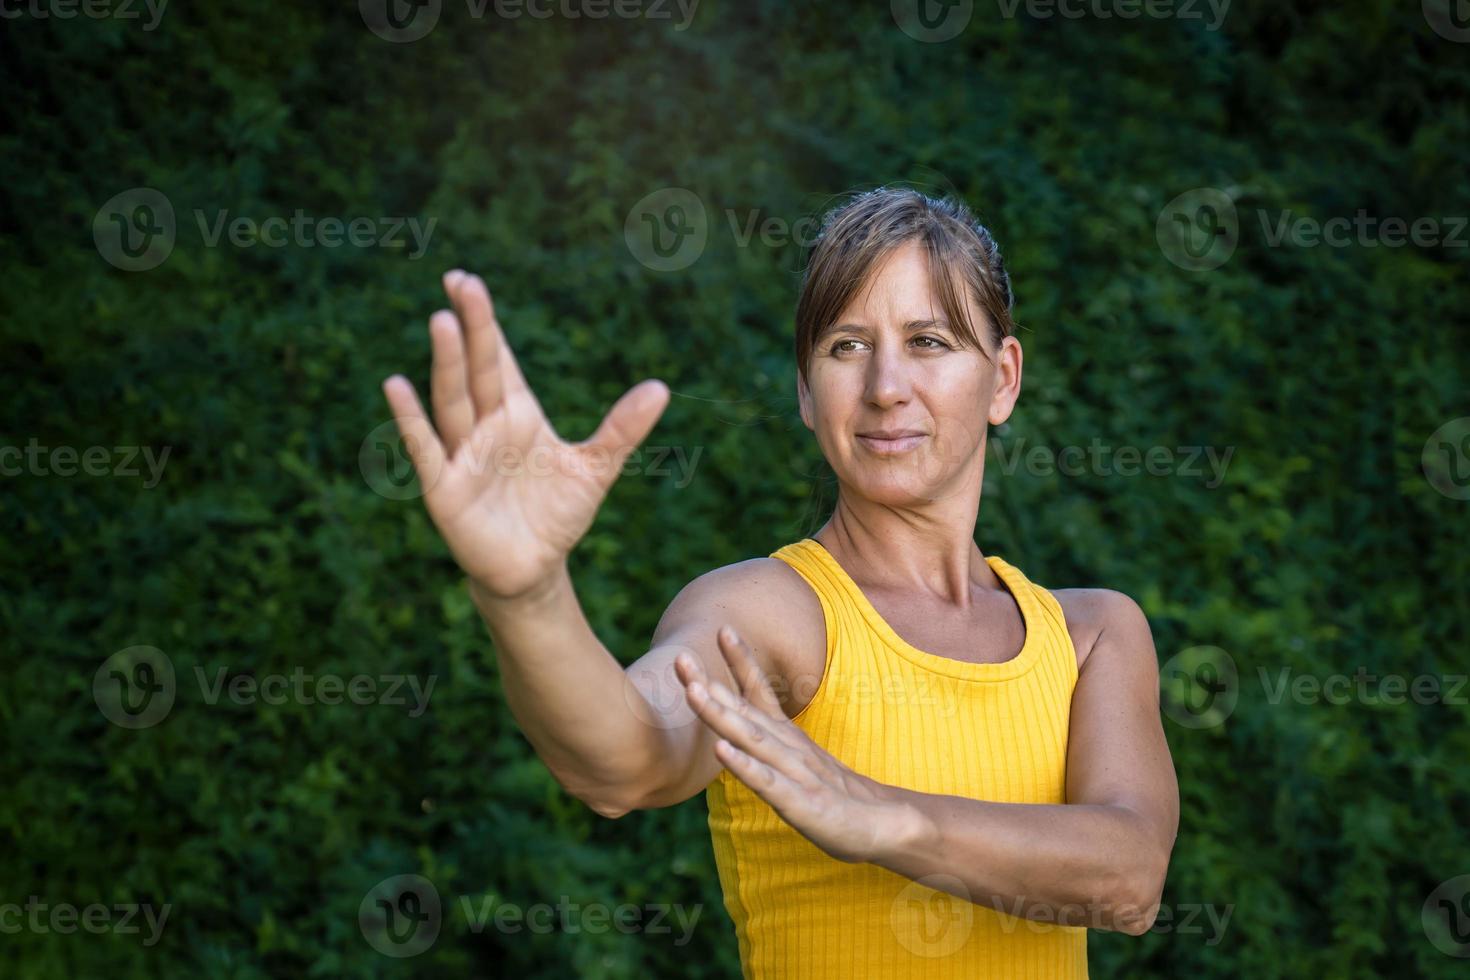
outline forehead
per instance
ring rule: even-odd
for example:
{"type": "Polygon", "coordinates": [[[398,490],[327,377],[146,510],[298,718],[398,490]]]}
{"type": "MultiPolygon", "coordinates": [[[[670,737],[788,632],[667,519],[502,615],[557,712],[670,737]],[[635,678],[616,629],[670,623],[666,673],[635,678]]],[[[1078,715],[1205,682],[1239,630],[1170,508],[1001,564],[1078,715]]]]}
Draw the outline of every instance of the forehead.
{"type": "MultiPolygon", "coordinates": [[[[909,240],[874,262],[863,285],[854,294],[834,322],[820,332],[819,337],[839,326],[881,326],[887,324],[931,323],[940,328],[951,328],[941,298],[931,285],[928,252],[918,240],[909,240]]],[[[956,293],[963,299],[972,322],[979,322],[980,312],[962,280],[956,279],[956,293]]]]}
{"type": "Polygon", "coordinates": [[[927,303],[938,298],[931,295],[927,254],[918,241],[911,240],[896,247],[876,261],[870,269],[866,281],[849,302],[849,309],[890,306],[897,304],[927,303]]]}

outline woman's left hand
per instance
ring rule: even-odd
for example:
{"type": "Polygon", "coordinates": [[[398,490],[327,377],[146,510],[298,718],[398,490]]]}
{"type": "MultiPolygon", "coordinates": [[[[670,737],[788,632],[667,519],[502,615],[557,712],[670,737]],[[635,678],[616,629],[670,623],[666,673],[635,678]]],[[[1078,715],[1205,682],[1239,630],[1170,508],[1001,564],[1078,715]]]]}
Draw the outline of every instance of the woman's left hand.
{"type": "Polygon", "coordinates": [[[719,681],[711,681],[692,656],[681,654],[675,659],[676,672],[685,686],[686,699],[693,710],[718,738],[715,755],[736,777],[766,801],[784,820],[824,852],[841,861],[855,863],[872,860],[886,844],[890,846],[904,816],[890,787],[853,771],[815,743],[787,717],[771,687],[742,638],[727,624],[717,633],[717,643],[740,690],[732,691],[719,681]]]}

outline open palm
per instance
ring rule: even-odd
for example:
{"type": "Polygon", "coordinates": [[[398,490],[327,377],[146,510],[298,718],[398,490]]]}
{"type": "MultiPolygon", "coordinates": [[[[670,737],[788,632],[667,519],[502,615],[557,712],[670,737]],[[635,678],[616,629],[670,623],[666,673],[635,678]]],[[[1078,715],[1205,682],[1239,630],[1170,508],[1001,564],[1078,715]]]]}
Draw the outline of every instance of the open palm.
{"type": "Polygon", "coordinates": [[[545,582],[586,532],[626,458],[649,433],[668,403],[668,388],[652,378],[632,387],[614,404],[591,437],[573,444],[558,437],[524,378],[497,321],[489,293],[481,277],[455,269],[444,275],[444,287],[454,309],[435,312],[429,324],[433,350],[431,389],[435,423],[430,422],[411,383],[400,374],[386,379],[383,389],[421,483],[428,512],[463,571],[492,595],[510,598],[530,591],[545,582]]]}

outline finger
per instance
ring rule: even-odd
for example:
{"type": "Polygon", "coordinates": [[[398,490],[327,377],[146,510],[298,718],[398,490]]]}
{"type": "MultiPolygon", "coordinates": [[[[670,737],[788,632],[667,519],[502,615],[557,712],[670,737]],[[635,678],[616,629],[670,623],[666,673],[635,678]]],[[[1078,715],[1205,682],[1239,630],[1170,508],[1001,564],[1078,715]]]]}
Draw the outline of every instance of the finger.
{"type": "Polygon", "coordinates": [[[716,734],[725,738],[747,751],[773,763],[794,747],[772,728],[770,721],[718,681],[706,686],[703,682],[696,681],[687,686],[687,698],[694,711],[716,734]]]}
{"type": "Polygon", "coordinates": [[[717,631],[717,641],[732,675],[738,685],[743,696],[754,705],[778,718],[786,718],[785,712],[767,677],[756,661],[747,643],[738,634],[732,625],[726,624],[717,631]]]}
{"type": "Polygon", "coordinates": [[[777,769],[746,752],[722,737],[716,741],[715,752],[717,759],[738,778],[760,796],[790,822],[787,816],[793,805],[799,802],[804,791],[800,785],[777,769]]]}
{"type": "Polygon", "coordinates": [[[802,739],[789,737],[790,726],[784,711],[776,704],[774,710],[764,709],[734,693],[720,681],[710,679],[703,666],[687,653],[680,653],[674,660],[675,674],[686,687],[686,698],[693,706],[694,700],[689,695],[693,685],[699,685],[703,696],[713,698],[717,705],[721,705],[739,715],[747,715],[760,723],[765,731],[786,745],[796,747],[802,739]]]}
{"type": "Polygon", "coordinates": [[[503,398],[505,377],[503,360],[511,360],[495,315],[489,294],[481,277],[455,270],[445,276],[446,287],[464,331],[468,363],[468,383],[477,419],[497,410],[503,398]]]}
{"type": "Polygon", "coordinates": [[[401,375],[394,375],[383,382],[383,390],[395,417],[401,438],[418,475],[421,487],[427,495],[437,481],[445,463],[444,448],[435,432],[411,383],[401,375]]]}
{"type": "Polygon", "coordinates": [[[609,483],[618,474],[625,459],[648,435],[667,406],[670,396],[668,387],[659,379],[647,379],[625,392],[611,408],[594,433],[576,447],[585,453],[598,457],[598,461],[612,464],[590,471],[610,474],[609,483]]]}
{"type": "Polygon", "coordinates": [[[451,310],[439,310],[430,318],[429,323],[433,355],[432,362],[431,387],[434,421],[450,455],[467,438],[475,423],[475,409],[469,393],[464,339],[458,320],[451,310]]]}

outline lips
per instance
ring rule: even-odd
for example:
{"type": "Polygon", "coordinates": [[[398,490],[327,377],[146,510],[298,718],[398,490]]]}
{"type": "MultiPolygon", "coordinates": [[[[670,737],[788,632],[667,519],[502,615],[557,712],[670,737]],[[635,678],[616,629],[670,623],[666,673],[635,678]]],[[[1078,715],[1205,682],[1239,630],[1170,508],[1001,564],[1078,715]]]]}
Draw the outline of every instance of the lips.
{"type": "Polygon", "coordinates": [[[858,442],[877,455],[894,455],[907,452],[918,446],[928,435],[917,430],[875,430],[868,433],[857,433],[858,442]]]}
{"type": "Polygon", "coordinates": [[[880,429],[857,433],[858,436],[874,439],[889,440],[924,434],[922,430],[910,429],[880,429]]]}

